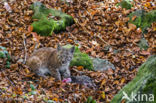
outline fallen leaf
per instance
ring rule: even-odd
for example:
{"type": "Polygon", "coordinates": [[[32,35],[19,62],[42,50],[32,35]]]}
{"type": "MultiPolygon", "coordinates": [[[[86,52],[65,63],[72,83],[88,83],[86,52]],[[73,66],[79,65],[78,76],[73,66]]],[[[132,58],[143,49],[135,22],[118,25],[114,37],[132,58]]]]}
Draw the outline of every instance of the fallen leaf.
{"type": "Polygon", "coordinates": [[[125,78],[122,78],[121,80],[121,84],[123,84],[125,82],[125,78]]]}
{"type": "Polygon", "coordinates": [[[33,30],[33,26],[30,25],[28,28],[28,32],[32,32],[33,30]]]}
{"type": "Polygon", "coordinates": [[[131,31],[136,29],[136,25],[132,24],[133,23],[128,23],[129,30],[131,31]]]}
{"type": "Polygon", "coordinates": [[[140,54],[145,55],[150,55],[150,52],[148,51],[144,51],[144,50],[140,52],[140,54]]]}
{"type": "Polygon", "coordinates": [[[106,97],[105,93],[106,92],[102,91],[101,96],[102,99],[105,99],[106,97]]]}
{"type": "Polygon", "coordinates": [[[77,69],[81,71],[85,68],[82,66],[78,66],[77,69]]]}
{"type": "Polygon", "coordinates": [[[136,15],[132,17],[132,21],[134,21],[135,20],[137,16],[136,15]]]}

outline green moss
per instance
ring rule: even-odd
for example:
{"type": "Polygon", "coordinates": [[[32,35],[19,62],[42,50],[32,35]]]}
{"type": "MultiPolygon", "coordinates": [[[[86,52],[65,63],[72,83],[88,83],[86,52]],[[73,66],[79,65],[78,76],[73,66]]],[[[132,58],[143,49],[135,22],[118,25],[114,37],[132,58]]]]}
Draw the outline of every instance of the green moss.
{"type": "Polygon", "coordinates": [[[0,45],[0,49],[3,50],[7,50],[5,47],[1,46],[0,45]]]}
{"type": "Polygon", "coordinates": [[[75,55],[74,56],[70,64],[70,66],[84,66],[82,67],[86,68],[90,70],[93,70],[93,66],[91,58],[86,54],[85,53],[77,52],[73,54],[75,55]]]}
{"type": "Polygon", "coordinates": [[[66,26],[69,26],[73,24],[74,22],[73,18],[72,17],[72,16],[66,14],[60,11],[54,9],[50,9],[46,8],[43,4],[39,2],[35,2],[31,7],[32,10],[33,8],[34,14],[32,18],[34,19],[38,19],[38,21],[33,22],[32,27],[33,25],[34,30],[33,28],[33,31],[38,33],[39,34],[43,36],[47,36],[52,34],[52,32],[59,33],[61,31],[66,29],[66,26]],[[56,18],[57,16],[58,20],[54,20],[54,18],[56,18]]]}
{"type": "MultiPolygon", "coordinates": [[[[143,88],[149,88],[150,85],[150,87],[152,86],[155,90],[155,86],[154,88],[156,80],[155,82],[150,82],[152,83],[151,85],[148,81],[154,77],[156,77],[156,55],[151,56],[141,67],[140,67],[138,72],[135,78],[129,83],[120,90],[117,95],[116,94],[111,102],[112,103],[120,103],[122,100],[123,95],[123,91],[125,91],[128,95],[129,97],[133,91],[134,94],[136,94],[139,92],[142,93],[143,88]]],[[[153,80],[155,80],[154,78],[153,80]]],[[[151,89],[153,89],[152,87],[151,89]]]]}
{"type": "Polygon", "coordinates": [[[96,103],[96,99],[95,101],[92,96],[90,96],[86,99],[88,100],[84,103],[96,103]]]}
{"type": "MultiPolygon", "coordinates": [[[[147,82],[146,85],[143,89],[143,93],[152,93],[153,91],[154,97],[155,97],[156,97],[156,81],[156,77],[154,77],[150,78],[147,82]]],[[[153,101],[156,101],[156,98],[153,99],[155,100],[153,101]]]]}
{"type": "Polygon", "coordinates": [[[139,43],[140,44],[138,44],[141,49],[146,50],[147,50],[149,46],[148,47],[148,43],[146,39],[144,38],[142,38],[139,43]]]}
{"type": "Polygon", "coordinates": [[[4,62],[6,62],[5,65],[7,68],[10,68],[10,62],[11,58],[8,52],[5,47],[0,46],[0,58],[4,59],[4,62]],[[5,59],[6,59],[6,60],[5,61],[5,59]]]}
{"type": "Polygon", "coordinates": [[[9,60],[6,62],[6,68],[10,68],[10,64],[11,64],[9,60]]]}
{"type": "Polygon", "coordinates": [[[148,26],[149,28],[153,22],[156,22],[156,10],[151,11],[146,13],[144,10],[138,10],[133,12],[128,16],[130,17],[130,21],[128,21],[134,24],[138,27],[140,27],[143,31],[144,32],[148,26]],[[138,17],[134,20],[132,20],[133,16],[137,16],[138,17]]]}
{"type": "Polygon", "coordinates": [[[0,58],[9,58],[10,59],[9,53],[8,52],[5,47],[0,46],[0,58]]]}
{"type": "Polygon", "coordinates": [[[4,52],[2,51],[0,51],[0,58],[5,58],[6,56],[4,52]]]}
{"type": "Polygon", "coordinates": [[[42,19],[38,21],[33,23],[32,25],[33,27],[33,31],[34,31],[43,36],[46,36],[51,35],[54,29],[54,25],[53,27],[54,21],[52,20],[42,19]],[[43,27],[43,25],[44,25],[44,26],[43,27]]]}
{"type": "MultiPolygon", "coordinates": [[[[78,47],[75,47],[74,55],[72,60],[70,64],[70,66],[82,66],[87,69],[92,70],[93,70],[93,64],[92,60],[89,56],[88,54],[84,53],[81,52],[78,47]]],[[[71,48],[73,46],[71,45],[67,45],[63,47],[67,48],[71,48]]]]}
{"type": "Polygon", "coordinates": [[[130,21],[130,22],[134,24],[138,27],[140,27],[142,22],[142,16],[143,16],[145,11],[143,10],[137,10],[135,11],[130,14],[129,13],[130,21]],[[137,17],[134,21],[132,20],[133,16],[137,16],[137,17]]]}
{"type": "Polygon", "coordinates": [[[150,27],[151,25],[151,23],[156,22],[156,10],[152,10],[154,11],[151,11],[147,13],[143,16],[143,22],[141,26],[142,29],[143,27],[143,29],[147,27],[150,27]]]}
{"type": "Polygon", "coordinates": [[[131,9],[132,5],[133,6],[130,1],[131,0],[122,0],[121,2],[117,4],[117,6],[121,6],[123,8],[127,9],[131,9]]]}

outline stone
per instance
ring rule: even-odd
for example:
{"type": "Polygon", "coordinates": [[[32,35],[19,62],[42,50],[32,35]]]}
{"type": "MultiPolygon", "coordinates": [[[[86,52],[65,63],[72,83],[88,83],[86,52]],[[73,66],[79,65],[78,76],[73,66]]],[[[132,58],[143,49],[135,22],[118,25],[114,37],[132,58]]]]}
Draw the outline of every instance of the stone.
{"type": "Polygon", "coordinates": [[[147,40],[144,38],[142,38],[139,43],[138,46],[139,44],[140,49],[147,50],[149,46],[147,40]]]}
{"type": "Polygon", "coordinates": [[[125,103],[131,102],[136,103],[136,102],[139,103],[143,103],[141,102],[148,103],[156,103],[153,101],[156,101],[156,98],[153,97],[156,97],[156,55],[151,55],[153,56],[150,56],[146,62],[139,67],[139,70],[135,78],[121,89],[114,97],[111,102],[112,103],[120,103],[123,99],[127,101],[125,103]]]}
{"type": "Polygon", "coordinates": [[[73,16],[67,15],[68,14],[62,12],[58,10],[46,8],[43,4],[39,2],[36,2],[32,4],[31,8],[34,12],[34,15],[32,17],[33,19],[37,19],[39,21],[35,21],[32,23],[33,29],[33,31],[38,33],[39,35],[46,36],[52,35],[53,32],[58,33],[66,29],[66,27],[72,25],[74,22],[73,18],[71,17],[73,16]]]}
{"type": "Polygon", "coordinates": [[[93,62],[93,66],[95,71],[104,71],[110,69],[116,70],[115,69],[114,65],[107,60],[105,59],[96,58],[92,58],[93,62]]]}
{"type": "Polygon", "coordinates": [[[90,87],[91,87],[95,88],[96,86],[92,79],[89,77],[85,75],[82,75],[78,76],[73,76],[71,77],[72,81],[72,83],[75,83],[83,85],[90,87]]]}

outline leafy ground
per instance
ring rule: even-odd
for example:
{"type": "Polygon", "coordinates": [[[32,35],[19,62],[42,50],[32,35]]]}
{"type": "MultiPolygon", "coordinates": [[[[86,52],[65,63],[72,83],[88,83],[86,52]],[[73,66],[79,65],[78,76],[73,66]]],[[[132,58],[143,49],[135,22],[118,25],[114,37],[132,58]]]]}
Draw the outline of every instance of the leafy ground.
{"type": "Polygon", "coordinates": [[[6,68],[0,61],[0,101],[4,102],[9,101],[25,102],[26,103],[29,101],[34,102],[43,102],[49,100],[60,101],[61,102],[67,101],[73,103],[82,103],[90,96],[97,100],[98,103],[109,102],[118,91],[126,84],[135,77],[136,72],[138,67],[146,60],[148,56],[155,52],[154,50],[156,35],[154,35],[156,32],[156,24],[152,23],[152,27],[148,28],[148,31],[146,35],[144,35],[149,44],[149,48],[145,51],[140,49],[137,44],[141,38],[142,34],[140,29],[135,26],[136,25],[126,23],[128,20],[127,15],[134,10],[143,8],[147,11],[156,9],[155,3],[154,5],[154,0],[147,0],[143,1],[135,0],[134,6],[129,10],[122,9],[121,7],[115,7],[119,0],[114,0],[114,3],[110,0],[74,0],[73,3],[67,4],[61,2],[61,0],[41,0],[47,7],[51,7],[62,11],[70,15],[72,15],[76,23],[70,27],[67,27],[67,31],[58,34],[54,34],[49,37],[44,37],[36,36],[35,33],[31,33],[31,28],[30,26],[33,21],[31,18],[34,13],[29,8],[33,1],[34,0],[10,0],[9,4],[12,10],[12,13],[9,13],[4,7],[3,2],[0,3],[0,45],[6,47],[12,57],[12,63],[10,68],[6,68]],[[59,82],[55,82],[53,77],[49,77],[45,79],[34,76],[25,65],[20,62],[24,58],[25,54],[25,46],[27,49],[27,53],[31,54],[35,47],[36,43],[37,42],[41,44],[37,48],[44,47],[56,47],[57,43],[61,43],[62,45],[69,44],[75,44],[73,45],[81,44],[81,48],[82,52],[85,52],[91,56],[96,57],[107,59],[112,62],[115,66],[117,70],[114,71],[110,69],[105,72],[97,72],[84,70],[83,67],[75,67],[71,68],[72,75],[79,75],[79,71],[81,71],[86,75],[94,79],[97,88],[88,88],[84,86],[70,83],[66,84],[59,82]],[[26,36],[26,45],[23,43],[26,36]],[[107,51],[107,47],[109,47],[107,51]]]}

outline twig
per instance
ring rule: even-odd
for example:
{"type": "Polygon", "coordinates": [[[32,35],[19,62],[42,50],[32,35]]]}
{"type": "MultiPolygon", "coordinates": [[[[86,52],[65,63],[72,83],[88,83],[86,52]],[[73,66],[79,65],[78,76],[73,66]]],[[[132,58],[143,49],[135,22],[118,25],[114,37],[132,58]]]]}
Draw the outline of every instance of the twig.
{"type": "Polygon", "coordinates": [[[33,51],[34,51],[38,48],[39,44],[38,42],[35,42],[35,46],[33,51]]]}
{"type": "Polygon", "coordinates": [[[23,39],[24,51],[24,59],[23,64],[27,63],[26,62],[27,56],[27,53],[26,42],[26,38],[25,33],[23,39]]]}
{"type": "Polygon", "coordinates": [[[98,38],[103,42],[108,45],[111,45],[108,43],[104,40],[103,40],[101,36],[97,35],[95,36],[98,38]]]}
{"type": "Polygon", "coordinates": [[[10,82],[13,87],[15,87],[15,84],[10,80],[8,76],[5,76],[3,71],[1,70],[0,70],[3,74],[4,77],[10,82]]]}
{"type": "Polygon", "coordinates": [[[10,82],[13,87],[15,87],[15,84],[6,76],[5,76],[9,82],[10,82]]]}
{"type": "Polygon", "coordinates": [[[81,71],[78,70],[73,68],[72,70],[76,72],[81,75],[85,74],[85,72],[81,71]]]}

